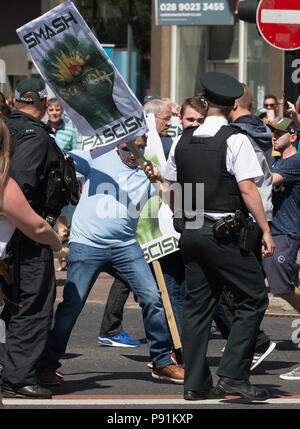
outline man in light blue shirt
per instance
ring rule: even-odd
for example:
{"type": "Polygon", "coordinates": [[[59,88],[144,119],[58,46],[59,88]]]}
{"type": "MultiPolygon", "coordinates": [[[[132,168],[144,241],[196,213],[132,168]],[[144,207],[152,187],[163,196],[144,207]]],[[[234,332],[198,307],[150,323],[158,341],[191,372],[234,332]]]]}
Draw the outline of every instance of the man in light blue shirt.
{"type": "MultiPolygon", "coordinates": [[[[141,308],[147,340],[153,365],[152,376],[157,379],[164,379],[183,384],[184,370],[173,363],[169,353],[171,348],[167,324],[159,290],[141,248],[135,239],[136,231],[139,215],[144,205],[155,191],[148,178],[161,178],[161,174],[150,161],[144,165],[144,171],[138,167],[138,162],[125,143],[120,143],[116,149],[98,157],[91,152],[73,151],[72,154],[78,171],[85,176],[85,183],[80,201],[74,213],[71,230],[67,278],[64,290],[64,299],[58,306],[40,368],[40,383],[44,374],[48,381],[52,373],[51,384],[57,381],[55,372],[60,366],[59,360],[64,353],[73,327],[80,312],[95,281],[103,270],[129,285],[141,308]]],[[[138,137],[135,142],[142,154],[146,145],[146,136],[138,137]]]]}

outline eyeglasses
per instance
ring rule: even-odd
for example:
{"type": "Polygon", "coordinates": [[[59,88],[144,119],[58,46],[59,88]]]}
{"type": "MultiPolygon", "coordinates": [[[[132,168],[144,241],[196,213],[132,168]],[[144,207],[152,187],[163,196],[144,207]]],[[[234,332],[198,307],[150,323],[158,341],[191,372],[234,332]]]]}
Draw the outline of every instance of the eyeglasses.
{"type": "Polygon", "coordinates": [[[171,120],[171,116],[163,118],[162,118],[158,116],[155,117],[158,118],[165,122],[170,122],[171,120]]]}
{"type": "MultiPolygon", "coordinates": [[[[119,151],[120,149],[123,153],[128,154],[132,152],[126,145],[125,147],[121,148],[123,147],[119,147],[119,151]]],[[[144,153],[145,147],[146,146],[139,145],[139,146],[137,145],[138,150],[142,153],[143,151],[144,153]]]]}
{"type": "Polygon", "coordinates": [[[268,106],[273,107],[277,104],[275,103],[267,103],[269,104],[264,104],[264,107],[267,108],[268,106]]]}

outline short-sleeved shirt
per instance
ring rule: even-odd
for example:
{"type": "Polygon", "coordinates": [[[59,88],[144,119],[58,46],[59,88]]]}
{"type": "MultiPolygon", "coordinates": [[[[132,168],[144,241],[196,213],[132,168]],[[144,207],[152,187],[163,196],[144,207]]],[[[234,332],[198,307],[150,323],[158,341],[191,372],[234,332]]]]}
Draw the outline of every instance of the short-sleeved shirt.
{"type": "MultiPolygon", "coordinates": [[[[227,151],[226,161],[227,171],[236,177],[237,182],[251,178],[255,179],[264,176],[250,141],[244,134],[239,133],[229,137],[227,141],[228,150],[227,151]]],[[[206,118],[204,123],[196,129],[193,135],[195,137],[211,137],[215,135],[223,125],[228,125],[228,121],[224,118],[220,117],[210,116],[206,118]]],[[[177,172],[175,160],[175,149],[180,137],[172,144],[164,174],[165,179],[172,181],[177,181],[177,172]]]]}
{"type": "Polygon", "coordinates": [[[273,205],[273,218],[271,230],[272,235],[280,235],[278,234],[288,235],[296,240],[300,240],[300,156],[298,153],[287,158],[282,159],[282,158],[276,160],[273,166],[273,173],[276,173],[280,175],[284,178],[284,182],[274,187],[272,195],[273,205]]]}
{"type": "MultiPolygon", "coordinates": [[[[237,182],[238,182],[248,179],[258,179],[262,177],[263,173],[254,150],[250,141],[246,135],[238,133],[229,137],[227,141],[226,166],[228,172],[235,176],[237,182]]],[[[223,125],[228,125],[228,121],[224,117],[208,116],[205,120],[203,124],[196,129],[193,136],[202,138],[214,136],[223,125]]],[[[173,142],[164,173],[165,179],[175,182],[177,181],[177,170],[175,160],[175,149],[179,139],[173,142]]],[[[216,214],[210,213],[206,215],[215,218],[228,215],[230,213],[216,214]]]]}
{"type": "Polygon", "coordinates": [[[137,167],[133,168],[129,167],[121,160],[117,150],[110,151],[105,154],[93,158],[93,152],[75,150],[70,153],[74,160],[77,171],[85,176],[85,182],[82,195],[73,215],[70,238],[70,242],[75,242],[101,248],[109,248],[122,247],[134,243],[138,220],[141,210],[148,200],[156,191],[144,172],[137,167]]]}

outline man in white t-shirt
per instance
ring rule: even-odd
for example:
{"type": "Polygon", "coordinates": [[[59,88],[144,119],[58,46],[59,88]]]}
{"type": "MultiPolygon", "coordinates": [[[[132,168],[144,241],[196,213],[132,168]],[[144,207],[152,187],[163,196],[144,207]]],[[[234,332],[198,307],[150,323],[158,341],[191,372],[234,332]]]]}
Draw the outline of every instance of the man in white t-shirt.
{"type": "MultiPolygon", "coordinates": [[[[190,127],[200,126],[204,122],[206,114],[206,103],[202,96],[198,95],[187,99],[185,101],[181,107],[179,115],[179,119],[181,123],[183,129],[190,127]]],[[[173,183],[177,181],[177,177],[175,159],[175,149],[177,144],[181,137],[181,135],[174,140],[172,145],[168,154],[167,161],[165,168],[164,175],[165,181],[171,185],[173,183]]]]}
{"type": "Polygon", "coordinates": [[[234,100],[243,94],[243,87],[233,78],[222,73],[205,73],[200,80],[204,89],[204,96],[208,103],[207,117],[201,127],[185,129],[175,148],[175,168],[172,175],[169,164],[165,172],[165,178],[170,181],[176,181],[181,185],[184,203],[182,209],[186,220],[181,237],[181,249],[184,256],[186,271],[186,295],[184,300],[182,340],[185,360],[185,382],[184,399],[195,400],[217,397],[223,397],[227,394],[237,394],[249,400],[266,400],[269,396],[266,390],[256,388],[249,383],[249,373],[253,356],[257,331],[268,304],[268,300],[263,276],[259,265],[253,253],[244,251],[239,241],[240,223],[248,224],[248,211],[252,214],[262,231],[262,245],[263,258],[273,254],[274,244],[255,182],[263,174],[250,141],[235,128],[228,126],[228,116],[234,104],[234,100]],[[218,371],[220,378],[216,387],[212,389],[212,379],[206,359],[207,344],[216,306],[224,284],[231,288],[235,296],[237,304],[236,315],[218,371]],[[197,184],[204,184],[204,208],[198,201],[197,184]]]}

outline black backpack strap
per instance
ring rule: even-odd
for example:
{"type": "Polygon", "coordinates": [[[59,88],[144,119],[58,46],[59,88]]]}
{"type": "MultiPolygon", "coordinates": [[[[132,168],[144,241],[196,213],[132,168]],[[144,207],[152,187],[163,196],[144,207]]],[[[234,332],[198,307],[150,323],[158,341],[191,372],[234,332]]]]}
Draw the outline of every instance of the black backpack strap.
{"type": "Polygon", "coordinates": [[[197,126],[192,126],[184,129],[178,142],[175,149],[175,160],[176,158],[176,154],[178,151],[178,149],[180,149],[190,143],[191,139],[192,141],[194,131],[199,127],[197,126]]]}
{"type": "Polygon", "coordinates": [[[191,126],[191,127],[184,128],[179,141],[178,144],[178,146],[180,142],[180,145],[184,145],[190,141],[192,139],[194,131],[199,127],[197,126],[191,126]]]}

